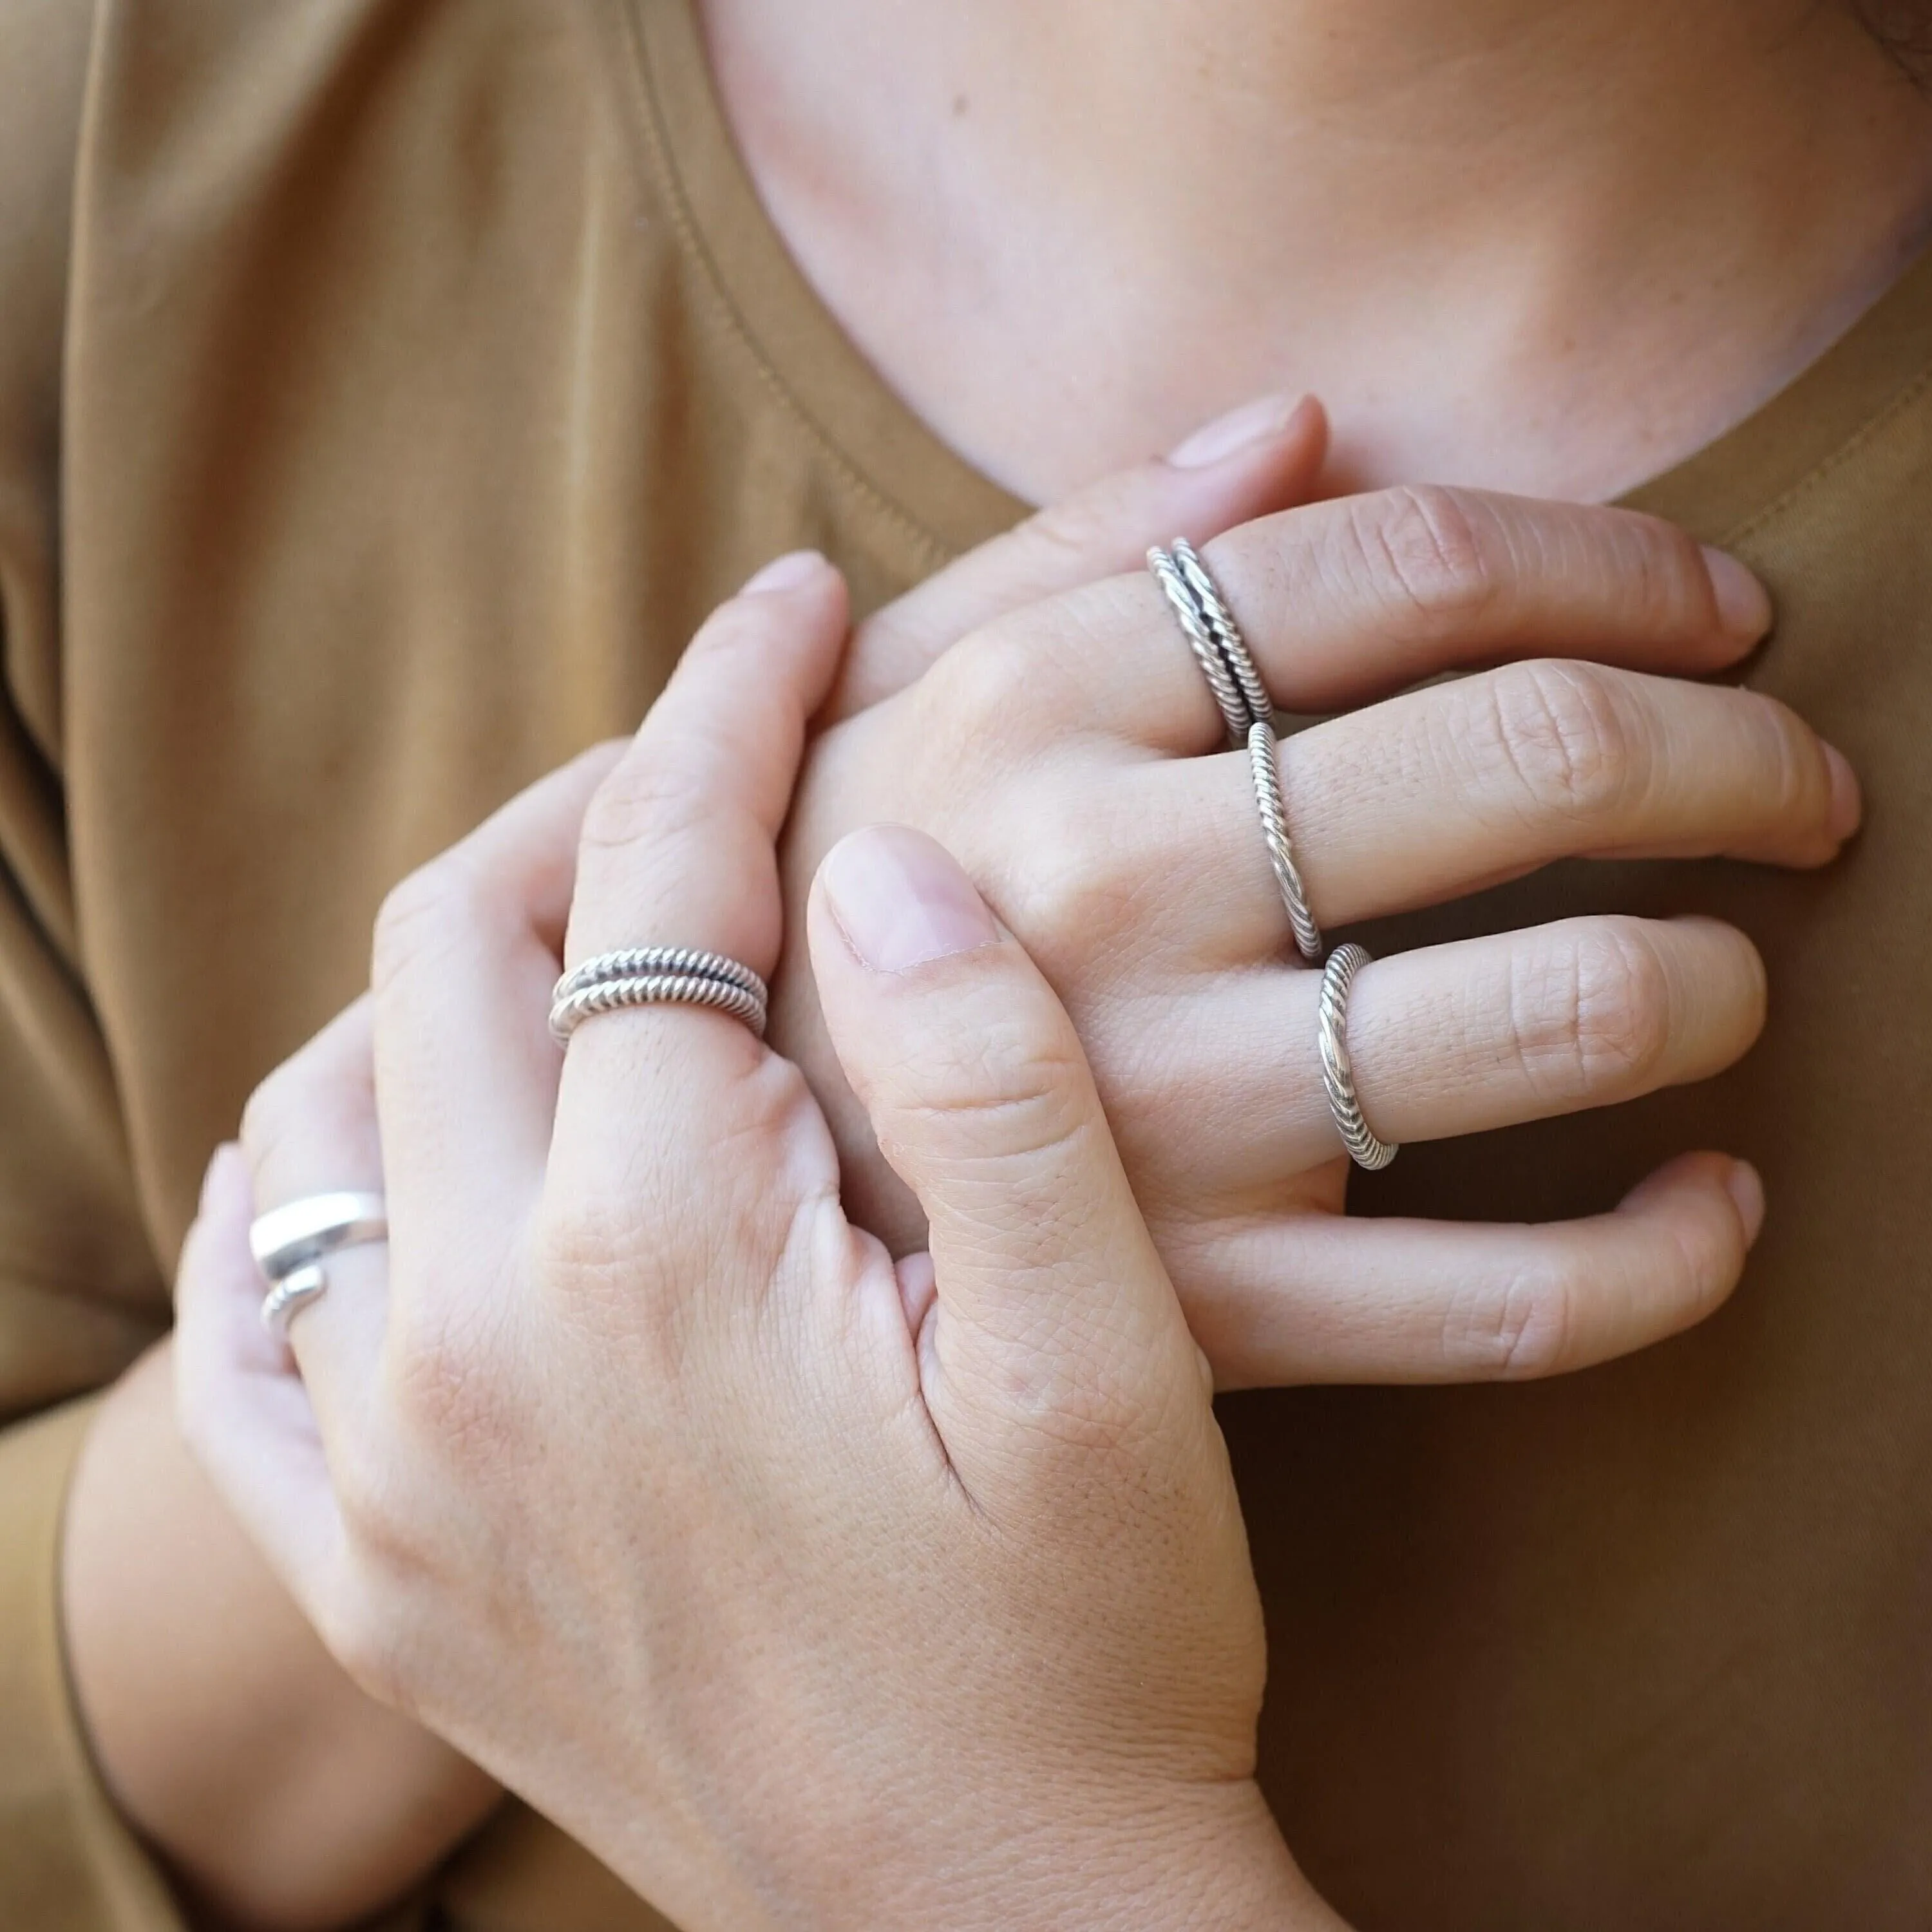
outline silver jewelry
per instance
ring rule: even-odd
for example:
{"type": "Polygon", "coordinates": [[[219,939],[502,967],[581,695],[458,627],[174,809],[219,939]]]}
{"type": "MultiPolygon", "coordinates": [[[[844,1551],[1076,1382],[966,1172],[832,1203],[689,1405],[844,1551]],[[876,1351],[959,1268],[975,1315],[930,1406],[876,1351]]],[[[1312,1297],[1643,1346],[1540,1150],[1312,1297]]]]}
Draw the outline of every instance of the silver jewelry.
{"type": "Polygon", "coordinates": [[[563,1045],[586,1018],[621,1008],[658,1004],[688,1004],[716,1009],[739,1019],[762,1039],[766,1023],[769,992],[760,976],[726,956],[691,948],[657,946],[629,949],[596,956],[560,979],[554,991],[549,1022],[552,1036],[563,1045]]]}
{"type": "Polygon", "coordinates": [[[1274,706],[1239,628],[1206,567],[1190,542],[1184,538],[1174,539],[1172,554],[1187,584],[1241,694],[1252,722],[1272,721],[1274,706]]]}
{"type": "Polygon", "coordinates": [[[284,1332],[294,1313],[326,1291],[327,1279],[322,1263],[326,1256],[350,1246],[380,1242],[387,1238],[388,1229],[385,1196],[376,1192],[341,1191],[300,1198],[258,1216],[250,1226],[249,1239],[253,1258],[271,1287],[260,1310],[264,1324],[274,1332],[284,1332]]]}
{"type": "Polygon", "coordinates": [[[261,1305],[260,1316],[263,1325],[272,1333],[285,1335],[292,1318],[299,1310],[326,1292],[327,1281],[325,1271],[319,1264],[310,1264],[273,1284],[261,1305]]]}
{"type": "Polygon", "coordinates": [[[1351,943],[1339,946],[1327,961],[1320,1000],[1318,1038],[1325,1089],[1332,1115],[1349,1154],[1358,1166],[1372,1171],[1385,1168],[1396,1156],[1398,1145],[1380,1140],[1366,1124],[1355,1092],[1346,1033],[1347,1005],[1353,980],[1361,968],[1371,962],[1371,956],[1360,946],[1351,943]]]}
{"type": "Polygon", "coordinates": [[[1299,951],[1310,964],[1321,963],[1323,939],[1310,910],[1290,842],[1280,776],[1278,745],[1272,722],[1258,720],[1251,728],[1247,739],[1255,792],[1264,842],[1299,951]]]}
{"type": "Polygon", "coordinates": [[[1174,557],[1156,545],[1147,553],[1148,566],[1166,597],[1222,714],[1232,746],[1244,741],[1253,716],[1208,621],[1174,557]]]}

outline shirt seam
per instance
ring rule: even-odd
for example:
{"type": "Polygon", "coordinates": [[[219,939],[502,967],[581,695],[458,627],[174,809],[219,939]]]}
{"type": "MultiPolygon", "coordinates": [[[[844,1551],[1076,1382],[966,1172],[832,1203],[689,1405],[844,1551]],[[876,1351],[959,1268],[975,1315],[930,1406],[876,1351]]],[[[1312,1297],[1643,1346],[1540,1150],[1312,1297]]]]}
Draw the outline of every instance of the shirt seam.
{"type": "Polygon", "coordinates": [[[1718,541],[1726,546],[1744,542],[1786,512],[1855,458],[1865,445],[1913,405],[1932,384],[1932,365],[1928,365],[1856,428],[1836,448],[1818,460],[1770,501],[1729,529],[1718,541]]]}
{"type": "Polygon", "coordinates": [[[643,44],[642,28],[634,4],[624,8],[629,79],[637,93],[640,121],[680,248],[699,270],[725,332],[750,360],[766,387],[796,425],[833,466],[841,482],[860,500],[921,550],[934,568],[951,560],[952,548],[871,479],[812,412],[764,350],[752,326],[735,298],[706,242],[683,182],[664,124],[652,64],[643,44]]]}

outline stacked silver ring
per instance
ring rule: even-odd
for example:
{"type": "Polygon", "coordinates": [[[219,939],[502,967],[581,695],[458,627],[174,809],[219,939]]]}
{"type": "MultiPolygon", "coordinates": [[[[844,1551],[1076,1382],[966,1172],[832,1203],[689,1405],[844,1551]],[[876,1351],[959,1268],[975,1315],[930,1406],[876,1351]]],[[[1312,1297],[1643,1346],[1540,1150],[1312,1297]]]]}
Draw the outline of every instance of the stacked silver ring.
{"type": "Polygon", "coordinates": [[[1231,746],[1241,746],[1257,722],[1272,724],[1273,705],[1239,628],[1198,554],[1186,538],[1176,538],[1171,552],[1155,546],[1148,552],[1148,566],[1166,596],[1222,714],[1231,746]]]}
{"type": "Polygon", "coordinates": [[[1324,1086],[1330,1111],[1348,1153],[1358,1165],[1372,1172],[1386,1167],[1394,1160],[1400,1148],[1379,1138],[1366,1122],[1355,1090],[1346,1030],[1347,1004],[1353,980],[1362,967],[1371,962],[1371,956],[1360,945],[1348,942],[1337,948],[1326,962],[1320,999],[1318,1038],[1324,1086]]]}
{"type": "Polygon", "coordinates": [[[328,1282],[322,1264],[326,1257],[346,1246],[383,1241],[388,1236],[386,1202],[382,1194],[344,1191],[299,1198],[257,1217],[250,1227],[250,1246],[258,1268],[271,1285],[260,1309],[261,1321],[272,1332],[284,1334],[295,1313],[326,1293],[328,1282]]]}
{"type": "Polygon", "coordinates": [[[1246,745],[1264,844],[1298,950],[1311,964],[1321,962],[1324,942],[1310,909],[1289,838],[1271,700],[1235,621],[1202,560],[1185,538],[1176,538],[1170,552],[1156,547],[1148,553],[1148,567],[1166,595],[1222,714],[1232,746],[1246,745]]]}
{"type": "Polygon", "coordinates": [[[554,991],[548,1024],[554,1040],[563,1045],[586,1018],[622,1008],[660,1004],[692,1004],[718,1010],[741,1021],[761,1039],[766,1025],[769,994],[762,977],[727,956],[692,948],[653,946],[609,952],[587,960],[559,980],[554,991]]]}
{"type": "MultiPolygon", "coordinates": [[[[1324,941],[1308,906],[1288,833],[1271,701],[1236,622],[1201,559],[1186,539],[1177,539],[1169,551],[1155,547],[1148,553],[1148,567],[1168,600],[1221,712],[1232,746],[1246,742],[1264,844],[1298,950],[1310,964],[1322,963],[1324,941]]],[[[1380,1169],[1394,1160],[1399,1148],[1380,1139],[1367,1125],[1355,1092],[1346,1033],[1347,1005],[1354,976],[1371,956],[1352,943],[1338,948],[1326,962],[1320,997],[1318,1041],[1328,1106],[1352,1160],[1366,1169],[1380,1169]]]]}

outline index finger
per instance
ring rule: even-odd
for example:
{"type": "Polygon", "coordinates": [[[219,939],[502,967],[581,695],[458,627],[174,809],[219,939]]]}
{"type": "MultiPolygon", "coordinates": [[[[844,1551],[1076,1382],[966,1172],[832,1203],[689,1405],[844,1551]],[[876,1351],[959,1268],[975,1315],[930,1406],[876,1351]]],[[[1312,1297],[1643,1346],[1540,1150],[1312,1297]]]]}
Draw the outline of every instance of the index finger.
{"type": "MultiPolygon", "coordinates": [[[[1205,546],[1207,562],[1280,710],[1326,712],[1370,701],[1442,671],[1526,656],[1576,656],[1636,669],[1697,676],[1736,662],[1765,634],[1772,618],[1768,597],[1743,565],[1660,520],[1633,512],[1430,486],[1393,489],[1298,507],[1232,530],[1205,546]]],[[[1160,588],[1145,573],[1111,580],[1031,608],[968,640],[940,662],[935,675],[983,692],[1026,692],[1028,712],[1057,735],[1072,724],[1170,754],[1208,752],[1222,739],[1222,722],[1160,588]]]]}

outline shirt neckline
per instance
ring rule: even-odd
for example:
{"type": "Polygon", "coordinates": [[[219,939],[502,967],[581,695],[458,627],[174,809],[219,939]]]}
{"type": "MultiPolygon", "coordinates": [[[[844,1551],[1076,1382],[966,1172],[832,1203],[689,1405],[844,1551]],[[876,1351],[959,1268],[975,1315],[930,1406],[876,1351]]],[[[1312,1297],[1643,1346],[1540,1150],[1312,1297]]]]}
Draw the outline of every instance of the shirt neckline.
{"type": "MultiPolygon", "coordinates": [[[[970,548],[1025,515],[1031,507],[977,470],[925,424],[864,358],[799,268],[764,208],[722,112],[694,0],[630,0],[647,131],[692,252],[771,383],[826,453],[938,560],[970,548]]],[[[1932,250],[1918,258],[1823,352],[1740,423],[1617,501],[1670,519],[1707,542],[1740,542],[1821,482],[1888,418],[1932,386],[1932,250]]]]}

